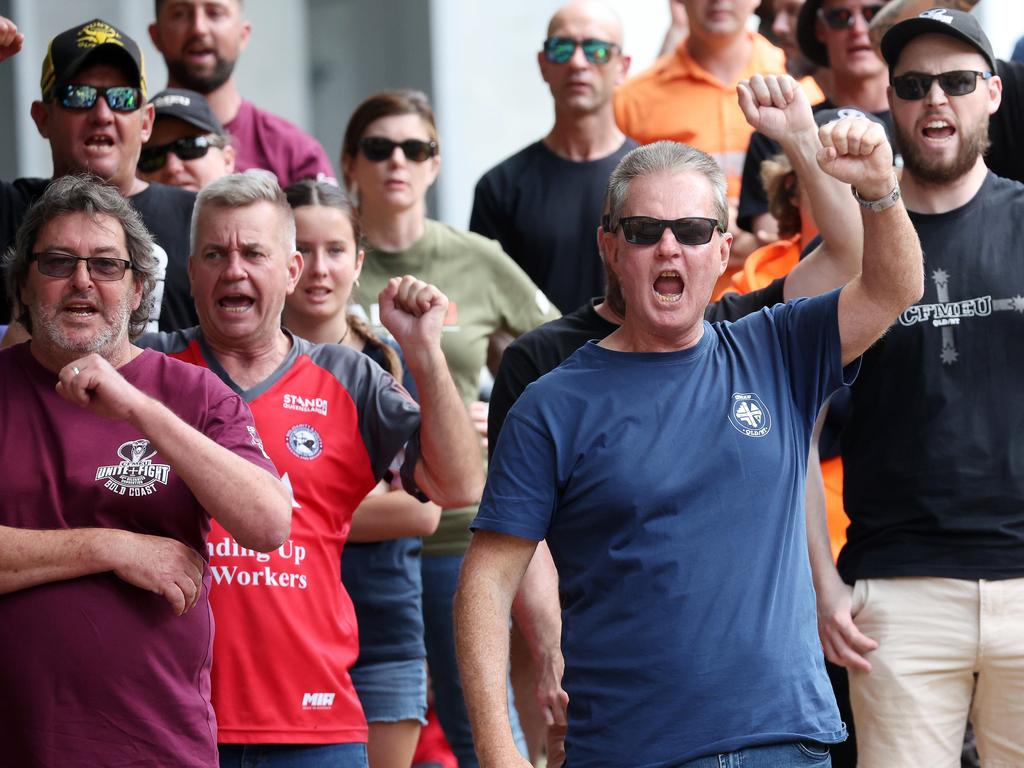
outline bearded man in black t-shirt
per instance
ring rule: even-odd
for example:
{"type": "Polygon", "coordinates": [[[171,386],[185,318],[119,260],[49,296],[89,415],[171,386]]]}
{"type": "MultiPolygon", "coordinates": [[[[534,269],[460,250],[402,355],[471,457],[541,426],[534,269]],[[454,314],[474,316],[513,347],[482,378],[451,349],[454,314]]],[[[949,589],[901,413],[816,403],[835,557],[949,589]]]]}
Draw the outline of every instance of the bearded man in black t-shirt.
{"type": "MultiPolygon", "coordinates": [[[[106,22],[96,19],[64,31],[51,40],[42,68],[41,99],[32,103],[31,114],[41,136],[49,141],[55,177],[88,172],[117,188],[139,213],[155,240],[154,252],[161,264],[150,329],[171,330],[197,324],[186,272],[188,237],[194,193],[137,179],[135,174],[142,143],[148,138],[153,126],[153,107],[146,103],[146,82],[140,47],[130,37],[106,22]]],[[[0,183],[0,252],[10,246],[25,212],[49,184],[51,179],[25,178],[0,183]]],[[[0,16],[0,62],[18,52],[22,38],[13,23],[0,16]]],[[[0,323],[11,318],[14,298],[0,295],[0,323]]],[[[8,344],[24,336],[24,329],[16,324],[5,340],[8,344]]]]}
{"type": "Polygon", "coordinates": [[[841,437],[845,509],[852,522],[835,571],[826,537],[812,536],[811,549],[822,641],[828,658],[849,668],[859,767],[959,765],[965,725],[970,716],[982,765],[1024,765],[1024,442],[1024,411],[1017,406],[1024,369],[1024,258],[1024,185],[995,176],[984,164],[990,118],[1001,106],[1002,86],[990,44],[974,17],[956,9],[934,8],[890,28],[880,46],[890,69],[890,107],[904,159],[903,194],[925,252],[925,294],[866,355],[852,391],[851,418],[841,437]]]}

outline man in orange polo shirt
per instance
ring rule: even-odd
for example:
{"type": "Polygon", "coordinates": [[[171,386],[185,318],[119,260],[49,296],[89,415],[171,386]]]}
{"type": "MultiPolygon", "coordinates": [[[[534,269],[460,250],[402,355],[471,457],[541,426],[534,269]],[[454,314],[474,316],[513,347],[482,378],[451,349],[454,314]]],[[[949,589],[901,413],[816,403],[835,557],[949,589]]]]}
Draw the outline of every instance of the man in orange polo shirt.
{"type": "MultiPolygon", "coordinates": [[[[667,139],[687,143],[713,156],[726,173],[731,213],[729,230],[737,236],[733,244],[730,271],[734,271],[759,243],[752,235],[740,231],[733,225],[744,159],[752,129],[745,120],[736,98],[736,84],[756,74],[782,74],[786,73],[784,52],[762,36],[747,29],[747,22],[761,0],[738,0],[725,6],[713,0],[682,0],[689,18],[690,33],[674,52],[660,58],[652,67],[621,86],[615,94],[614,107],[616,121],[623,132],[641,143],[667,139]]],[[[812,80],[803,82],[805,92],[812,104],[823,96],[812,80]]]]}

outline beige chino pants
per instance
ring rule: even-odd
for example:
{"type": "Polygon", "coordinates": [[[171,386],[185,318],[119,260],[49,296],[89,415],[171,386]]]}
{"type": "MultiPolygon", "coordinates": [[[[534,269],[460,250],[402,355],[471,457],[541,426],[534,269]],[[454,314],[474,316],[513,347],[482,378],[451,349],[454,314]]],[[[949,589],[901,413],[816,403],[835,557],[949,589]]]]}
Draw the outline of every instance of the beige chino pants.
{"type": "Polygon", "coordinates": [[[857,580],[853,596],[854,621],[861,631],[879,642],[879,648],[867,655],[873,669],[869,673],[850,670],[850,690],[857,741],[858,768],[958,768],[967,719],[973,722],[982,768],[1024,768],[1024,579],[977,581],[939,578],[891,578],[857,580]]]}

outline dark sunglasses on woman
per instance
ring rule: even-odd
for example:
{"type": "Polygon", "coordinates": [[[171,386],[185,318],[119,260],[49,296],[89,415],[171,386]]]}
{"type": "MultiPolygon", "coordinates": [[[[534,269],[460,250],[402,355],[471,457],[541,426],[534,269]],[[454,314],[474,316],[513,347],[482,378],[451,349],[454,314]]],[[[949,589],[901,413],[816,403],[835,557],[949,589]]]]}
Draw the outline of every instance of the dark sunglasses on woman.
{"type": "Polygon", "coordinates": [[[407,160],[414,162],[423,162],[436,155],[439,147],[435,141],[427,141],[412,139],[398,142],[382,137],[365,137],[359,140],[359,147],[365,157],[372,162],[382,162],[388,160],[394,152],[395,148],[399,147],[407,160]]]}
{"type": "Polygon", "coordinates": [[[843,30],[852,27],[855,22],[855,15],[859,13],[867,25],[883,9],[883,4],[863,5],[859,9],[853,8],[837,7],[819,10],[820,17],[827,26],[834,30],[843,30]]]}

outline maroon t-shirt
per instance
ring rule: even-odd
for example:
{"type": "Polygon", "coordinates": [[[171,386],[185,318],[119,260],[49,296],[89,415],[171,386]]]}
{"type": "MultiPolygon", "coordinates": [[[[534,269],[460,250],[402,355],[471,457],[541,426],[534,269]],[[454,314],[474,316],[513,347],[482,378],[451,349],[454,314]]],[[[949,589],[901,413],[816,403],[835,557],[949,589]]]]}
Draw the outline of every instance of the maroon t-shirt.
{"type": "Polygon", "coordinates": [[[224,126],[231,135],[236,152],[235,169],[239,173],[252,168],[268,170],[274,173],[282,187],[307,178],[335,181],[335,174],[328,157],[320,143],[293,123],[257,107],[244,99],[236,116],[224,126]]]}
{"type": "MultiPolygon", "coordinates": [[[[44,584],[0,596],[0,733],[4,734],[0,764],[16,766],[217,766],[216,723],[210,697],[213,621],[208,599],[211,572],[205,567],[201,597],[195,607],[179,618],[165,598],[124,582],[112,572],[44,584]]],[[[128,423],[103,419],[61,398],[55,391],[56,377],[33,358],[26,343],[0,352],[0,525],[38,529],[105,527],[174,538],[205,556],[210,519],[181,478],[142,434],[128,423]]],[[[187,423],[254,464],[275,471],[264,452],[247,405],[208,371],[147,350],[118,370],[130,383],[164,403],[187,423]]],[[[240,502],[248,489],[238,489],[240,502]]]]}

